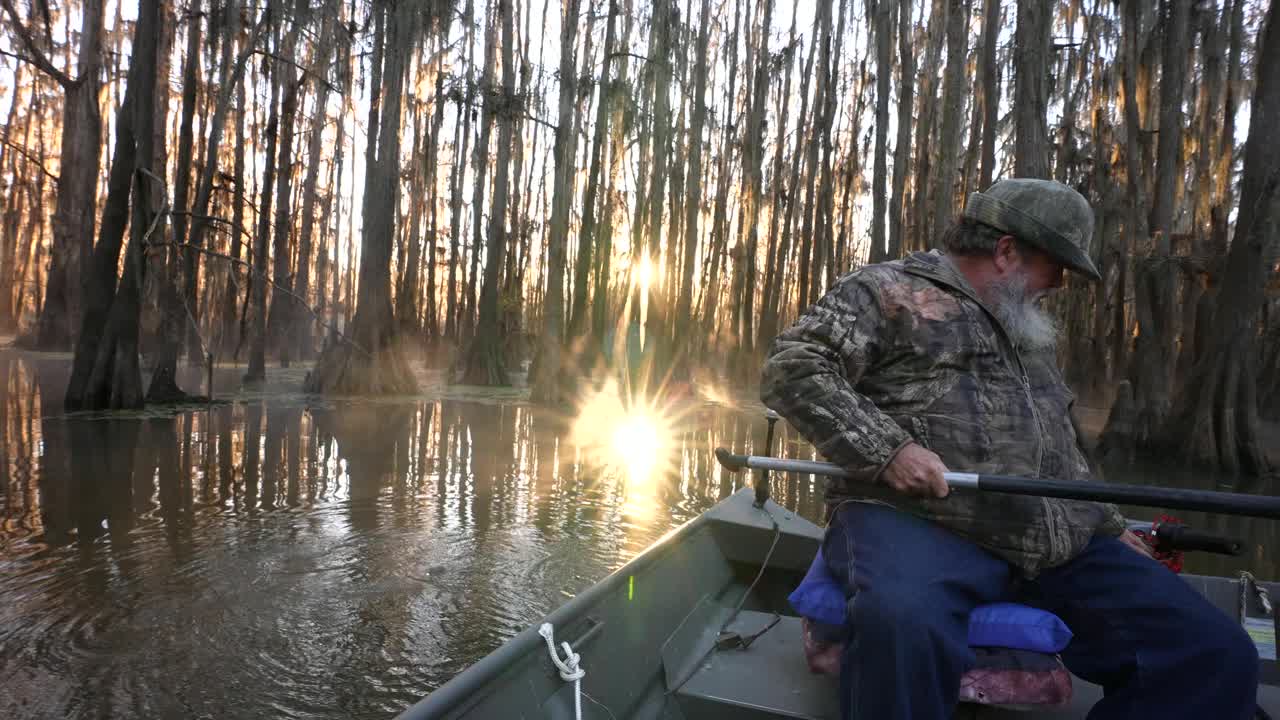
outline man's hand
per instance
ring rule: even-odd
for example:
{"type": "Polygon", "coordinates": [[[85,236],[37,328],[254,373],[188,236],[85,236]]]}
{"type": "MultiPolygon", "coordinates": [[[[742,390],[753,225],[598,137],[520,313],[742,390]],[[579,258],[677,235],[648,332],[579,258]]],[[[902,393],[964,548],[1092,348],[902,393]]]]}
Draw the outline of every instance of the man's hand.
{"type": "Polygon", "coordinates": [[[883,472],[883,482],[894,490],[905,495],[944,498],[949,494],[949,488],[942,475],[948,470],[937,454],[913,442],[901,449],[883,472]]]}
{"type": "Polygon", "coordinates": [[[1148,557],[1154,558],[1151,548],[1140,538],[1130,530],[1125,529],[1118,539],[1135,551],[1148,557]]]}

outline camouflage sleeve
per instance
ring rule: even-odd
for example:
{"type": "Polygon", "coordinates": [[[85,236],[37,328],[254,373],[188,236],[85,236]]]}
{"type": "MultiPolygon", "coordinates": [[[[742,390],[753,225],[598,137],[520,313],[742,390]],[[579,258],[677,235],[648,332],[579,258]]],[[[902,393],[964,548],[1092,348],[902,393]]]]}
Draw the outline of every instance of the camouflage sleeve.
{"type": "Polygon", "coordinates": [[[761,400],[781,415],[827,459],[855,473],[856,480],[873,482],[911,436],[854,387],[882,355],[887,326],[874,292],[855,276],[846,278],[800,316],[794,325],[780,333],[772,345],[762,371],[761,400]]]}

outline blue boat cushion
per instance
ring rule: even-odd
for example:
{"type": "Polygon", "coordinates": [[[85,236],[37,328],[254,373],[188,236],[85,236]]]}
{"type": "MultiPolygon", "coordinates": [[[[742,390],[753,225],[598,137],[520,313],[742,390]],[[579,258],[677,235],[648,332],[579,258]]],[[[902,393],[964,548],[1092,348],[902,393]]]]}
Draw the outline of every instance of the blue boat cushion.
{"type": "Polygon", "coordinates": [[[975,608],[969,617],[968,642],[971,647],[999,647],[1048,653],[1060,653],[1071,640],[1072,634],[1063,621],[1051,612],[1019,604],[1005,602],[985,605],[975,608]]]}
{"type": "MultiPolygon", "coordinates": [[[[1058,653],[1070,642],[1072,633],[1061,619],[1049,612],[1019,604],[1006,602],[979,606],[971,613],[968,636],[971,647],[999,647],[1048,653],[1058,653]]],[[[820,548],[804,579],[788,598],[797,613],[818,626],[814,629],[829,640],[845,625],[846,599],[843,586],[831,575],[820,548]]]]}

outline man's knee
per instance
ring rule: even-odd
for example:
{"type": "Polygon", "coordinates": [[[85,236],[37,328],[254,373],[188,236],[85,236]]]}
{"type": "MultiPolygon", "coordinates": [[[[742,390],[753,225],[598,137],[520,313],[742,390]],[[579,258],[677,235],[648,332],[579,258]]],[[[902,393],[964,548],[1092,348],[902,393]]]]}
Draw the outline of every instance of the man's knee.
{"type": "Polygon", "coordinates": [[[1248,691],[1256,692],[1259,670],[1259,656],[1254,642],[1237,621],[1206,602],[1183,618],[1186,636],[1181,643],[1189,670],[1193,665],[1195,674],[1225,690],[1248,691]]]}
{"type": "Polygon", "coordinates": [[[1203,652],[1202,657],[1205,667],[1225,679],[1233,679],[1243,687],[1256,687],[1259,673],[1259,657],[1257,648],[1252,639],[1241,626],[1219,612],[1218,632],[1209,631],[1202,634],[1203,652]]]}

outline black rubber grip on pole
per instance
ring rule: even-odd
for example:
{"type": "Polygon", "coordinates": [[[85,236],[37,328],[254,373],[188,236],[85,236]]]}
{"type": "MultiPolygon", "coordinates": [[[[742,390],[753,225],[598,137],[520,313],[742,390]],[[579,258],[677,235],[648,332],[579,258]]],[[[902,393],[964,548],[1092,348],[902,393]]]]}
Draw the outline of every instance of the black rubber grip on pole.
{"type": "Polygon", "coordinates": [[[983,474],[979,476],[979,489],[1007,493],[1169,508],[1280,519],[1280,497],[1240,494],[1150,486],[1038,479],[983,474]]]}
{"type": "Polygon", "coordinates": [[[1157,548],[1162,551],[1200,551],[1226,555],[1239,556],[1244,552],[1244,543],[1240,539],[1199,532],[1179,524],[1163,524],[1156,527],[1157,548]]]}

